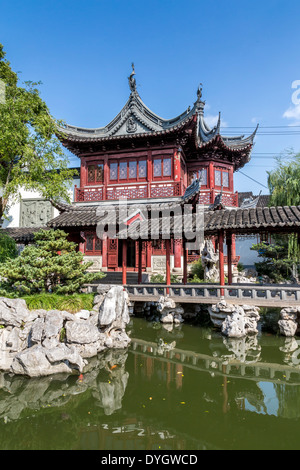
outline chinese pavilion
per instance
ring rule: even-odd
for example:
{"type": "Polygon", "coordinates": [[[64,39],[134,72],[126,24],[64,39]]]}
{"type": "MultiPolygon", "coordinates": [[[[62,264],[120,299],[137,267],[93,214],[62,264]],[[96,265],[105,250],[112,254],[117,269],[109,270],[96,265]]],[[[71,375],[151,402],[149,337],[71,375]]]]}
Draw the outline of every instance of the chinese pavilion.
{"type": "MultiPolygon", "coordinates": [[[[74,204],[67,209],[61,209],[61,215],[51,221],[50,226],[64,229],[70,234],[70,238],[78,243],[80,251],[95,261],[95,270],[100,268],[104,271],[122,271],[122,251],[120,239],[98,239],[96,231],[95,208],[116,204],[123,198],[142,207],[150,203],[171,203],[181,201],[193,181],[198,180],[201,188],[197,203],[209,206],[213,204],[217,195],[222,194],[222,203],[225,208],[238,207],[238,194],[234,190],[233,173],[249,162],[256,129],[250,136],[226,137],[220,134],[220,114],[216,127],[210,128],[205,121],[204,114],[205,103],[202,99],[202,87],[198,88],[195,104],[175,118],[166,120],[153,113],[143,102],[136,88],[134,65],[129,78],[130,95],[127,102],[115,118],[105,126],[94,129],[65,125],[63,129],[62,144],[81,160],[80,175],[80,186],[75,188],[74,204]]],[[[165,253],[166,248],[164,239],[143,241],[141,257],[139,253],[138,242],[130,239],[127,245],[127,270],[138,271],[139,258],[144,268],[151,272],[159,271],[159,267],[165,265],[165,261],[161,260],[165,253]]],[[[184,251],[181,240],[171,239],[172,268],[174,272],[182,272],[184,251]]]]}

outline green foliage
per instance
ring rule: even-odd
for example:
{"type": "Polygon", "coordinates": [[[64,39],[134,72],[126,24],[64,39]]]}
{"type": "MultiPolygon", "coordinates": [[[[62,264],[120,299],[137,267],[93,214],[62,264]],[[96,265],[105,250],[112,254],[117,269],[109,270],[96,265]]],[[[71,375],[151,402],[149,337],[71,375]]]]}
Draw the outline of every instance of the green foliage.
{"type": "MultiPolygon", "coordinates": [[[[166,284],[166,277],[162,274],[155,274],[151,276],[150,281],[151,283],[158,284],[166,284]]],[[[171,283],[177,284],[179,283],[179,279],[177,275],[171,274],[171,283]]]]}
{"type": "Polygon", "coordinates": [[[64,153],[60,142],[57,136],[60,123],[53,119],[45,103],[40,96],[39,87],[41,83],[25,82],[22,87],[18,85],[18,75],[12,71],[9,63],[5,58],[5,53],[0,43],[0,78],[5,84],[5,100],[0,106],[0,220],[8,209],[11,203],[20,198],[20,188],[38,191],[42,197],[55,200],[62,199],[69,201],[69,190],[71,186],[73,177],[78,172],[68,168],[69,159],[64,153]],[[45,173],[51,171],[51,178],[45,177],[45,173]]]}
{"type": "Polygon", "coordinates": [[[268,172],[268,184],[270,192],[270,206],[287,206],[300,205],[300,154],[295,154],[290,152],[277,159],[277,169],[268,172]]]}
{"type": "Polygon", "coordinates": [[[201,258],[200,258],[192,263],[191,264],[190,266],[189,281],[187,282],[192,283],[203,283],[204,281],[204,268],[202,264],[201,258]]]}
{"type": "Polygon", "coordinates": [[[286,280],[290,280],[292,275],[294,261],[289,258],[288,249],[289,242],[287,238],[280,237],[276,237],[276,241],[271,244],[261,243],[252,245],[251,249],[257,251],[259,257],[263,259],[263,260],[254,264],[259,276],[268,276],[272,281],[277,283],[286,280]]]}
{"type": "Polygon", "coordinates": [[[93,304],[94,294],[85,294],[81,293],[69,295],[62,295],[45,293],[43,294],[39,294],[24,296],[23,297],[29,310],[35,310],[39,309],[48,310],[63,310],[67,311],[71,313],[75,313],[83,309],[88,310],[92,310],[93,304]]]}
{"type": "MultiPolygon", "coordinates": [[[[300,205],[300,154],[294,154],[294,152],[287,152],[289,153],[277,159],[277,167],[275,170],[268,172],[268,184],[270,192],[270,206],[295,206],[300,205]]],[[[282,276],[284,271],[291,273],[284,278],[290,278],[299,283],[299,277],[300,247],[298,234],[290,234],[281,237],[281,245],[284,245],[287,249],[282,260],[277,260],[275,268],[279,269],[278,275],[282,276]]]]}
{"type": "Polygon", "coordinates": [[[0,233],[0,263],[2,263],[8,260],[9,259],[15,259],[18,254],[17,247],[15,241],[5,233],[0,233]]]}
{"type": "Polygon", "coordinates": [[[40,293],[73,294],[79,291],[83,284],[90,283],[97,279],[104,277],[104,273],[90,273],[86,272],[87,268],[91,266],[93,262],[83,263],[83,254],[76,251],[76,244],[67,240],[67,235],[64,231],[58,230],[41,230],[35,234],[34,245],[28,245],[17,258],[9,261],[0,266],[0,275],[2,279],[2,290],[0,287],[0,295],[3,295],[3,291],[7,293],[14,293],[20,296],[21,295],[40,293]]]}
{"type": "Polygon", "coordinates": [[[239,261],[237,265],[237,268],[238,272],[242,272],[244,270],[244,266],[242,262],[239,261]]]}

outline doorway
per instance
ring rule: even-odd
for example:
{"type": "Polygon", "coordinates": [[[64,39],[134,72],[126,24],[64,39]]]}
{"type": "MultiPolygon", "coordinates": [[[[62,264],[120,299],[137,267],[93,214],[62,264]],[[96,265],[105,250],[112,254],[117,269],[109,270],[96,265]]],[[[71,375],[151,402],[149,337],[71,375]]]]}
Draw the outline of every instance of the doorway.
{"type": "MultiPolygon", "coordinates": [[[[135,268],[136,266],[136,244],[135,240],[127,239],[127,268],[135,268]]],[[[118,265],[120,269],[122,266],[122,240],[119,240],[118,247],[118,265]]]]}

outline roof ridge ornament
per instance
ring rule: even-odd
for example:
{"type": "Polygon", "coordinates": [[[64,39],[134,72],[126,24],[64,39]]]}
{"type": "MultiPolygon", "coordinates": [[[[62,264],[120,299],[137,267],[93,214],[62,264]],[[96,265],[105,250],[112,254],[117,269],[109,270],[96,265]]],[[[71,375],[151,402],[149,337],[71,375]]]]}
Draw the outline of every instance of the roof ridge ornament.
{"type": "Polygon", "coordinates": [[[200,83],[197,90],[197,101],[201,101],[200,100],[202,96],[202,88],[203,84],[201,83],[200,83]]]}
{"type": "Polygon", "coordinates": [[[134,77],[135,73],[134,63],[132,61],[132,71],[129,77],[128,76],[129,86],[132,93],[136,92],[136,81],[134,77]]]}
{"type": "Polygon", "coordinates": [[[197,89],[197,99],[194,105],[196,107],[196,111],[201,114],[203,115],[204,111],[205,101],[202,100],[202,89],[203,85],[204,84],[200,83],[197,89]]]}

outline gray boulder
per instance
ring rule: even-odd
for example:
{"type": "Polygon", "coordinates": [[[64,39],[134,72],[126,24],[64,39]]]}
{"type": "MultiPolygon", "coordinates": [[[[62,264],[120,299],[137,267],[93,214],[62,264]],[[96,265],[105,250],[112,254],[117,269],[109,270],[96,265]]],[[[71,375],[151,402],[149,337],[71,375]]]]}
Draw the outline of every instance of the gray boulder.
{"type": "Polygon", "coordinates": [[[128,295],[122,286],[105,287],[102,292],[97,295],[91,312],[83,310],[75,314],[57,310],[47,311],[29,311],[24,300],[0,298],[0,360],[0,370],[34,377],[46,376],[51,374],[81,372],[86,364],[86,358],[94,357],[100,352],[108,348],[117,349],[123,349],[127,347],[130,341],[125,329],[130,320],[128,308],[128,295]]]}

